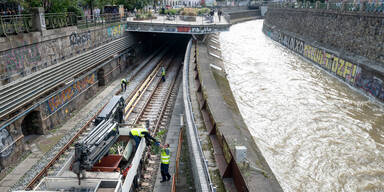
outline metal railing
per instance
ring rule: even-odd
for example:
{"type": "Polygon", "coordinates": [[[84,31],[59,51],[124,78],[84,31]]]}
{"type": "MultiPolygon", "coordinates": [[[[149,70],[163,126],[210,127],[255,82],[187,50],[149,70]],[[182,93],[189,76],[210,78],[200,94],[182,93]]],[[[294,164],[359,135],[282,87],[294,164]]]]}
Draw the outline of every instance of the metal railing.
{"type": "Polygon", "coordinates": [[[46,29],[52,29],[59,28],[76,25],[76,21],[77,19],[75,14],[70,12],[66,13],[45,13],[45,19],[46,29]]]}
{"type": "Polygon", "coordinates": [[[183,135],[184,127],[182,126],[179,133],[179,137],[177,149],[176,160],[175,173],[173,175],[172,185],[171,190],[172,192],[176,192],[176,183],[178,179],[179,171],[179,165],[181,153],[182,143],[183,139],[183,135]]]}
{"type": "Polygon", "coordinates": [[[223,14],[220,19],[217,15],[211,16],[208,14],[194,16],[190,16],[175,14],[177,15],[171,15],[155,14],[151,17],[146,19],[139,19],[135,16],[131,16],[127,18],[127,21],[134,22],[146,22],[162,24],[193,24],[191,23],[202,25],[207,25],[228,24],[230,19],[223,14]]]}
{"type": "Polygon", "coordinates": [[[77,17],[77,21],[76,26],[78,26],[78,28],[85,28],[89,27],[102,25],[116,23],[120,22],[127,21],[127,16],[128,18],[129,13],[119,14],[120,13],[115,14],[109,13],[104,13],[106,14],[96,15],[92,16],[94,17],[88,16],[81,16],[77,17]]]}
{"type": "Polygon", "coordinates": [[[32,15],[30,14],[25,14],[21,15],[12,15],[0,16],[0,25],[1,23],[0,30],[0,35],[3,36],[12,35],[20,33],[24,33],[28,32],[33,31],[32,26],[32,15]]]}
{"type": "Polygon", "coordinates": [[[283,8],[304,9],[308,9],[325,10],[329,10],[345,12],[364,12],[382,14],[384,15],[384,4],[383,2],[377,3],[371,3],[367,2],[361,3],[322,3],[318,2],[314,3],[309,2],[303,3],[278,2],[273,2],[275,3],[268,3],[268,7],[273,8],[283,8]]]}
{"type": "Polygon", "coordinates": [[[91,15],[82,16],[78,16],[73,13],[69,12],[67,13],[46,13],[45,15],[46,29],[52,29],[65,27],[70,26],[76,26],[79,28],[85,28],[102,25],[126,21],[127,16],[128,14],[127,13],[123,14],[116,13],[116,14],[107,13],[98,15],[90,16],[91,15]]]}
{"type": "Polygon", "coordinates": [[[195,170],[197,174],[199,174],[199,180],[195,181],[200,184],[201,191],[209,191],[214,192],[217,190],[211,180],[207,162],[209,161],[205,157],[203,152],[201,143],[195,121],[194,120],[194,114],[192,110],[192,104],[190,96],[189,83],[189,69],[190,59],[192,47],[192,38],[190,40],[187,47],[184,61],[183,78],[183,97],[185,110],[186,126],[186,130],[188,135],[191,140],[191,147],[193,151],[198,153],[193,153],[194,160],[191,160],[194,165],[193,167],[203,168],[201,169],[195,170]]]}

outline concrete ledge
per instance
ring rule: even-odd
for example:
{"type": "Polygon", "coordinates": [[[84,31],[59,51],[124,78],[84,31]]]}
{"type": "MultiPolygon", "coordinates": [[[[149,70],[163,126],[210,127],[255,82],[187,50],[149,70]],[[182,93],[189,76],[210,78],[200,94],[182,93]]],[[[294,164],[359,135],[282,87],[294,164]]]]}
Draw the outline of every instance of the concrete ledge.
{"type": "Polygon", "coordinates": [[[283,191],[255,143],[238,110],[236,102],[234,99],[227,80],[222,61],[213,56],[211,56],[207,45],[199,41],[197,45],[198,49],[197,59],[198,63],[195,67],[196,72],[195,77],[198,89],[198,100],[200,109],[215,152],[215,158],[224,184],[227,190],[232,191],[283,191]],[[245,161],[241,162],[237,162],[234,155],[236,146],[245,146],[247,149],[247,157],[245,161]],[[216,70],[216,68],[211,68],[212,64],[222,68],[224,70],[216,70]]]}
{"type": "Polygon", "coordinates": [[[189,150],[191,154],[192,171],[194,176],[195,189],[199,191],[212,191],[211,184],[209,187],[210,181],[206,163],[203,156],[200,142],[198,136],[197,129],[194,120],[191,104],[189,89],[188,73],[191,49],[192,44],[192,40],[190,40],[187,47],[185,56],[184,60],[183,73],[183,96],[185,112],[186,122],[186,128],[187,128],[186,132],[188,136],[188,142],[189,150]]]}

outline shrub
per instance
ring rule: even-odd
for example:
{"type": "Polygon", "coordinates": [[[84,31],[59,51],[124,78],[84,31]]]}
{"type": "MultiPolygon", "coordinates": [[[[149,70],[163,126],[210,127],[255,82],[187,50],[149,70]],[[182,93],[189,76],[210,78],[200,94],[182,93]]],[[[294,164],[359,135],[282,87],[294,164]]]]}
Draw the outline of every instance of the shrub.
{"type": "Polygon", "coordinates": [[[168,9],[170,10],[166,10],[165,13],[166,14],[175,15],[179,12],[178,11],[177,9],[168,9]]]}
{"type": "Polygon", "coordinates": [[[198,15],[204,15],[209,13],[210,11],[210,9],[208,8],[202,8],[198,10],[198,15]]]}
{"type": "Polygon", "coordinates": [[[141,20],[145,18],[145,16],[141,14],[136,14],[136,18],[137,20],[141,20]]]}
{"type": "Polygon", "coordinates": [[[196,9],[192,8],[185,8],[181,13],[181,15],[190,16],[197,16],[197,13],[196,9]]]}

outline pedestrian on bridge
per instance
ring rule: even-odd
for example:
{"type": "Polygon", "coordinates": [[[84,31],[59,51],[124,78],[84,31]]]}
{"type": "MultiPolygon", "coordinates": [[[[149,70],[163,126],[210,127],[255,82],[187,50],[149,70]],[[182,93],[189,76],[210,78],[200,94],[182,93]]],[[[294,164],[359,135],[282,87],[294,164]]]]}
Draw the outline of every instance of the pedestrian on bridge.
{"type": "Polygon", "coordinates": [[[219,22],[221,22],[222,11],[221,8],[218,10],[218,14],[219,22]]]}
{"type": "Polygon", "coordinates": [[[144,137],[148,146],[151,142],[151,140],[157,144],[158,146],[159,144],[159,142],[154,138],[150,135],[147,129],[143,127],[144,128],[135,128],[131,130],[129,134],[131,138],[133,138],[135,140],[136,146],[136,151],[140,143],[142,137],[143,138],[144,137]]]}
{"type": "Polygon", "coordinates": [[[161,73],[162,81],[165,82],[165,78],[166,72],[164,66],[162,66],[161,69],[161,73]]]}
{"type": "Polygon", "coordinates": [[[126,79],[124,77],[121,81],[121,86],[122,92],[125,92],[126,91],[126,87],[128,83],[126,79]]]}
{"type": "Polygon", "coordinates": [[[170,180],[171,176],[168,171],[169,168],[170,156],[169,144],[167,144],[160,146],[162,147],[161,152],[161,172],[162,180],[159,182],[162,183],[170,180]]]}

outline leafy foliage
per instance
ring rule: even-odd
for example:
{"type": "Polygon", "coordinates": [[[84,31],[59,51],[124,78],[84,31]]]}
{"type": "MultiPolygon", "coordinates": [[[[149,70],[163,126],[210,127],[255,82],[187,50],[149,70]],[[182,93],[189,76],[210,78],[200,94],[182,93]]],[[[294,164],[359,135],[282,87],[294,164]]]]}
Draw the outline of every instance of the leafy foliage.
{"type": "Polygon", "coordinates": [[[210,9],[208,8],[200,8],[202,9],[198,9],[198,15],[204,15],[209,13],[210,11],[210,9]]]}
{"type": "Polygon", "coordinates": [[[193,8],[183,8],[182,12],[181,10],[181,15],[190,16],[196,16],[197,14],[197,9],[193,8]]]}

